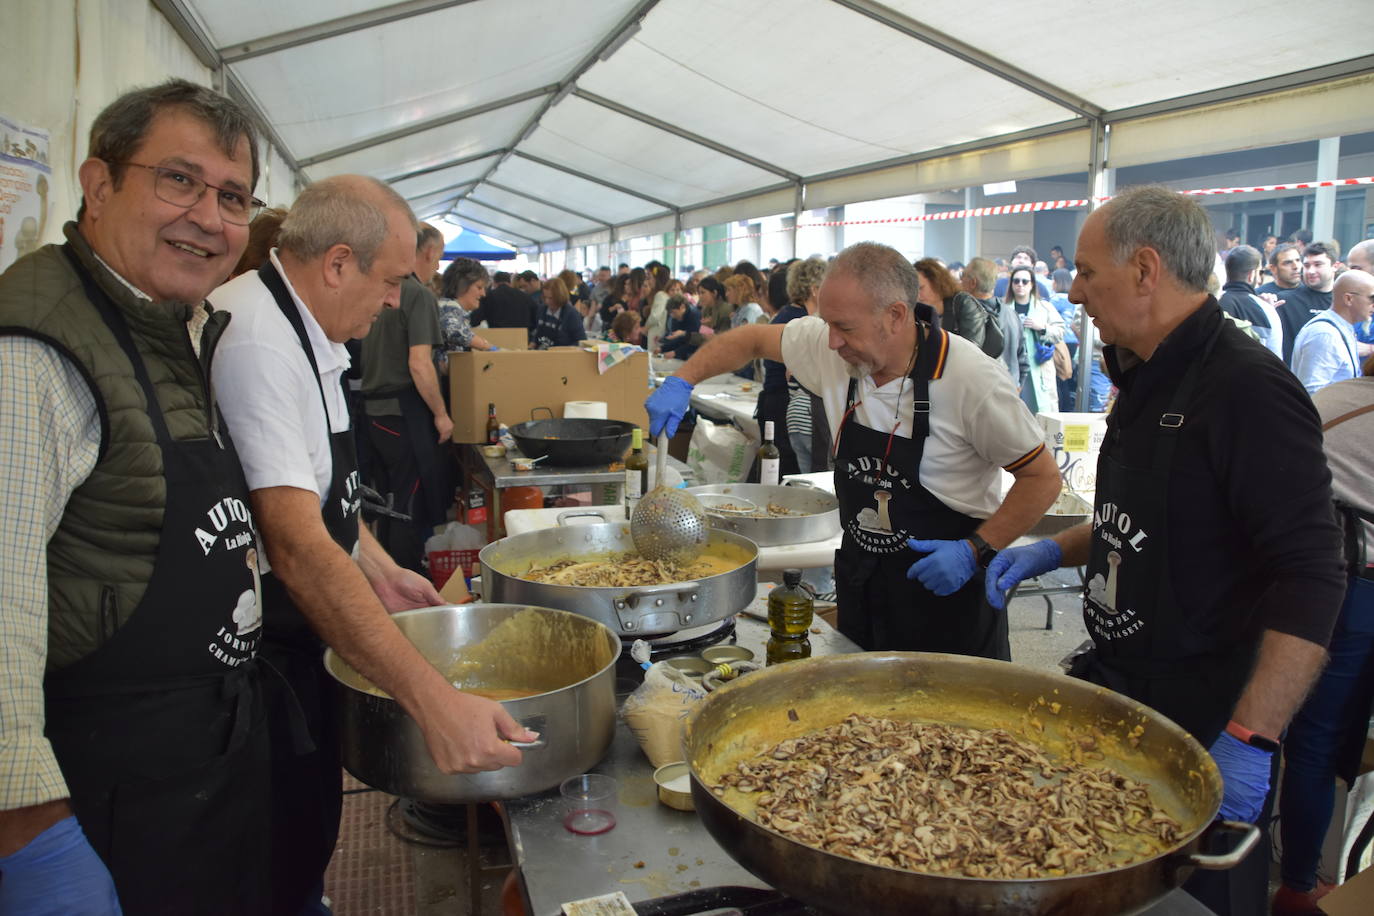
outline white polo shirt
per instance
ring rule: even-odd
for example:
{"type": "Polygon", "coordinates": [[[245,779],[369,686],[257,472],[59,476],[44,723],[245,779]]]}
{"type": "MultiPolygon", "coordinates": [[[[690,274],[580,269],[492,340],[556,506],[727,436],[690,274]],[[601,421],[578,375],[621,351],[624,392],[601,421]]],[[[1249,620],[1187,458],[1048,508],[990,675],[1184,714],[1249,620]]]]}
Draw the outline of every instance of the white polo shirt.
{"type": "Polygon", "coordinates": [[[350,413],[339,379],[351,362],[345,345],[331,342],[292,287],[273,249],[270,256],[299,311],[319,370],[318,382],[292,326],[254,270],[240,276],[214,291],[209,299],[215,307],[233,314],[212,359],[212,378],[219,403],[244,468],[249,490],[286,486],[315,492],[323,505],[333,475],[329,435],[350,429],[350,413]],[[321,407],[321,386],[328,409],[328,423],[321,407]]]}
{"type": "MultiPolygon", "coordinates": [[[[949,349],[942,375],[929,383],[930,427],[919,471],[920,483],[950,508],[976,518],[988,518],[1000,506],[1000,470],[1021,467],[1044,447],[1044,435],[1034,417],[1020,399],[1002,361],[992,359],[963,337],[949,335],[949,349]]],[[[850,379],[843,359],[828,346],[828,327],[820,317],[807,316],[785,324],[782,341],[784,364],[802,385],[823,399],[833,442],[837,441],[850,379]]],[[[887,433],[897,419],[897,436],[911,438],[913,411],[912,383],[899,377],[878,388],[870,376],[857,381],[856,408],[850,421],[887,433]]]]}

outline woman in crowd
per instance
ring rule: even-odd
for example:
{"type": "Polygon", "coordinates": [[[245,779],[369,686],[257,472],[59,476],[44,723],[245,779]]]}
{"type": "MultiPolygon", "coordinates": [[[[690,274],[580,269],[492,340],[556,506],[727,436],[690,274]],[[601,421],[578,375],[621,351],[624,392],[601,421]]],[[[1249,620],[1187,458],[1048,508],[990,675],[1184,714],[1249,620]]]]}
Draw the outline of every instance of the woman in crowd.
{"type": "Polygon", "coordinates": [[[231,274],[230,279],[250,270],[256,270],[267,262],[270,250],[275,247],[282,223],[287,215],[288,210],[277,208],[265,208],[255,216],[249,226],[249,237],[248,244],[231,274]]]}
{"type": "Polygon", "coordinates": [[[488,271],[478,262],[467,258],[459,258],[452,261],[442,274],[438,304],[442,343],[439,358],[442,362],[441,369],[446,372],[448,353],[469,350],[491,350],[498,349],[483,337],[475,333],[470,322],[470,313],[475,310],[489,283],[488,271]]]}
{"type": "MultiPolygon", "coordinates": [[[[788,391],[787,370],[783,363],[771,360],[763,360],[764,380],[755,415],[762,431],[767,420],[774,423],[774,441],[780,452],[780,475],[799,473],[797,457],[792,447],[787,425],[788,391]]],[[[792,302],[789,294],[786,268],[781,266],[771,271],[768,282],[768,297],[772,310],[771,324],[785,324],[808,313],[804,306],[792,302]]],[[[751,479],[757,479],[757,465],[751,473],[751,479]]]]}
{"type": "Polygon", "coordinates": [[[599,314],[601,323],[604,328],[609,328],[617,316],[626,310],[625,292],[628,279],[626,275],[617,275],[610,280],[610,287],[602,302],[599,314]]]}
{"type": "Polygon", "coordinates": [[[546,349],[558,346],[576,346],[586,335],[580,314],[570,303],[568,292],[562,280],[554,276],[542,284],[543,306],[539,311],[532,337],[533,349],[546,349]]]}
{"type": "Polygon", "coordinates": [[[1068,412],[1076,410],[1076,389],[1078,376],[1077,363],[1077,353],[1078,339],[1076,331],[1076,306],[1069,301],[1068,293],[1072,283],[1072,274],[1066,269],[1055,269],[1051,275],[1053,293],[1050,300],[1065,323],[1064,340],[1068,350],[1073,370],[1069,378],[1057,377],[1060,410],[1068,412]]]}
{"type": "Polygon", "coordinates": [[[611,324],[608,339],[615,342],[638,345],[642,344],[641,321],[639,313],[635,311],[623,310],[614,316],[611,324]]]}
{"type": "Polygon", "coordinates": [[[961,289],[953,274],[936,258],[924,258],[914,263],[918,275],[920,295],[918,302],[929,307],[943,329],[953,334],[963,337],[982,349],[984,341],[984,327],[988,312],[969,294],[961,289]]]}
{"type": "Polygon", "coordinates": [[[648,292],[648,275],[644,268],[635,267],[626,276],[624,291],[624,300],[626,308],[640,313],[642,320],[645,316],[646,296],[648,292]]]}
{"type": "Polygon", "coordinates": [[[700,312],[680,294],[668,296],[667,311],[670,316],[667,331],[661,340],[659,352],[671,358],[684,360],[689,359],[696,351],[699,346],[691,341],[700,337],[700,312]]]}
{"type": "Polygon", "coordinates": [[[1051,303],[1039,297],[1032,268],[1019,265],[1011,271],[1006,302],[1014,309],[1021,321],[1030,368],[1028,383],[1022,386],[1021,397],[1032,412],[1054,412],[1058,410],[1057,380],[1053,360],[1054,345],[1064,340],[1064,321],[1051,303]]]}
{"type": "Polygon", "coordinates": [[[666,266],[654,261],[646,270],[649,284],[646,294],[648,306],[644,321],[646,342],[645,346],[652,351],[656,350],[667,328],[668,316],[667,302],[669,297],[666,288],[672,278],[666,266]]]}
{"type": "MultiPolygon", "coordinates": [[[[792,378],[788,383],[789,399],[786,415],[788,438],[802,473],[827,470],[829,466],[829,433],[824,412],[819,399],[792,378]],[[815,432],[821,432],[820,441],[816,441],[815,432]]],[[[827,263],[823,258],[813,256],[805,260],[791,262],[786,271],[787,294],[790,301],[799,306],[810,316],[817,313],[817,292],[827,270],[827,263]]]]}
{"type": "MultiPolygon", "coordinates": [[[[720,333],[729,329],[733,308],[727,297],[726,291],[722,283],[713,276],[707,275],[698,280],[697,293],[697,303],[702,315],[701,323],[704,329],[709,329],[710,333],[720,333]]],[[[697,341],[698,346],[705,342],[697,341]]]]}
{"type": "Polygon", "coordinates": [[[578,273],[570,269],[565,269],[558,274],[558,278],[562,280],[569,294],[570,303],[581,310],[581,303],[590,299],[590,291],[578,273]]]}
{"type": "Polygon", "coordinates": [[[733,307],[730,324],[732,328],[755,323],[765,314],[759,301],[762,297],[759,294],[754,282],[747,274],[735,273],[725,280],[724,284],[728,300],[733,307]]]}

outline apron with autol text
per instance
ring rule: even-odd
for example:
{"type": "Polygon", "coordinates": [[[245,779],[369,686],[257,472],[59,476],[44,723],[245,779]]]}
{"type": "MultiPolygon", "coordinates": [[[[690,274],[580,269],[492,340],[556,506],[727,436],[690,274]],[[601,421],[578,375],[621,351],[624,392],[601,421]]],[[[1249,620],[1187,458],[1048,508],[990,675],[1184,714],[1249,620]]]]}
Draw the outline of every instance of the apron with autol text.
{"type": "Polygon", "coordinates": [[[834,562],[840,631],[866,650],[903,650],[945,652],[1003,659],[1010,657],[1006,617],[986,603],[981,568],[955,594],[938,598],[919,582],[906,579],[907,569],[920,558],[906,544],[907,539],[959,539],[971,535],[982,521],[949,508],[920,483],[919,470],[930,421],[929,382],[942,374],[949,344],[947,332],[917,323],[918,354],[908,378],[915,404],[911,439],[864,426],[853,419],[857,382],[851,379],[836,446],[834,477],[844,535],[834,562]]]}
{"type": "Polygon", "coordinates": [[[177,441],[171,437],[148,371],[117,308],[67,249],[90,300],[128,358],[144,395],[162,460],[166,497],[158,550],[142,601],[116,630],[112,589],[105,642],[92,654],[45,678],[46,731],[71,792],[71,805],[88,839],[110,869],[125,913],[259,914],[267,896],[268,742],[261,670],[255,656],[261,632],[256,542],[242,469],[209,389],[209,366],[201,366],[211,425],[203,439],[177,441]]]}
{"type": "MultiPolygon", "coordinates": [[[[295,916],[318,887],[337,840],[342,804],[342,769],[338,720],[323,662],[324,645],[286,591],[282,581],[269,571],[262,580],[266,613],[263,655],[283,674],[302,705],[314,749],[301,754],[285,734],[275,736],[273,747],[273,806],[272,859],[273,912],[295,916]]],[[[329,433],[332,470],[329,488],[321,508],[322,520],[333,541],[352,556],[359,540],[359,476],[352,428],[329,433]]],[[[270,262],[259,269],[259,277],[294,330],[315,376],[328,430],[330,418],[315,356],[303,321],[287,287],[270,262]]]]}

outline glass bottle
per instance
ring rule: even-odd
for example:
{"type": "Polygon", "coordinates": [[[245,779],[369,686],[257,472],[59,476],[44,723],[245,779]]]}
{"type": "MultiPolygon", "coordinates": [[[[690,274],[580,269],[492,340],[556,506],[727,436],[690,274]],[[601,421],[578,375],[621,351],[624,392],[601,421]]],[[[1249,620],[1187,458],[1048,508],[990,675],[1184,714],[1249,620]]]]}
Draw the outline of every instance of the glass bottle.
{"type": "Polygon", "coordinates": [[[633,513],[634,507],[647,490],[649,461],[643,450],[643,434],[641,428],[634,428],[632,432],[632,450],[625,460],[625,479],[623,497],[627,518],[633,513]]]}
{"type": "Polygon", "coordinates": [[[760,462],[760,484],[775,486],[779,484],[780,451],[774,443],[774,421],[765,421],[763,442],[757,454],[760,462]]]}
{"type": "Polygon", "coordinates": [[[809,632],[813,619],[813,600],[810,591],[801,586],[801,571],[797,569],[786,569],[783,576],[784,584],[772,590],[768,597],[768,615],[771,635],[766,648],[766,657],[768,665],[799,659],[809,658],[811,654],[809,632]]]}
{"type": "Polygon", "coordinates": [[[500,440],[500,425],[496,413],[494,402],[489,402],[488,411],[488,415],[486,423],[486,440],[487,444],[498,444],[500,440]]]}

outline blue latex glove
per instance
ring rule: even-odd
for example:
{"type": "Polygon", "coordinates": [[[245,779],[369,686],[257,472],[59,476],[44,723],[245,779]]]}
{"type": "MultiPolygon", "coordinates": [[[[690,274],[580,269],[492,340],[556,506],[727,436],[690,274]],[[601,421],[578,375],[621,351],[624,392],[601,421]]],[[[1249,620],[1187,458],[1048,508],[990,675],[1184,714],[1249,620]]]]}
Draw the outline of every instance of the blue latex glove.
{"type": "Polygon", "coordinates": [[[1054,345],[1039,341],[1036,345],[1036,363],[1042,364],[1052,359],[1054,350],[1054,345]]]}
{"type": "Polygon", "coordinates": [[[496,352],[502,349],[498,346],[490,346],[487,352],[496,352]]]}
{"type": "Polygon", "coordinates": [[[985,582],[986,597],[990,605],[997,609],[1005,609],[1007,592],[1022,581],[1059,568],[1062,564],[1062,551],[1057,543],[1051,539],[1044,539],[1023,547],[1008,548],[999,552],[989,564],[985,582]]]}
{"type": "Polygon", "coordinates": [[[972,542],[965,540],[926,540],[910,539],[907,543],[912,550],[928,554],[908,569],[905,577],[909,580],[919,580],[925,587],[938,596],[947,596],[959,590],[972,576],[976,569],[976,557],[972,542]]]}
{"type": "Polygon", "coordinates": [[[1261,812],[1270,787],[1272,752],[1244,743],[1224,730],[1208,750],[1220,769],[1223,780],[1223,798],[1219,813],[1221,819],[1255,823],[1261,812]]]}
{"type": "Polygon", "coordinates": [[[671,438],[676,432],[680,422],[690,406],[690,395],[694,386],[677,376],[669,376],[644,403],[650,419],[649,428],[650,438],[656,438],[662,430],[671,438]]]}
{"type": "Polygon", "coordinates": [[[88,842],[74,816],[69,816],[46,829],[13,855],[0,858],[0,913],[37,916],[119,916],[122,912],[110,873],[88,842]]]}

